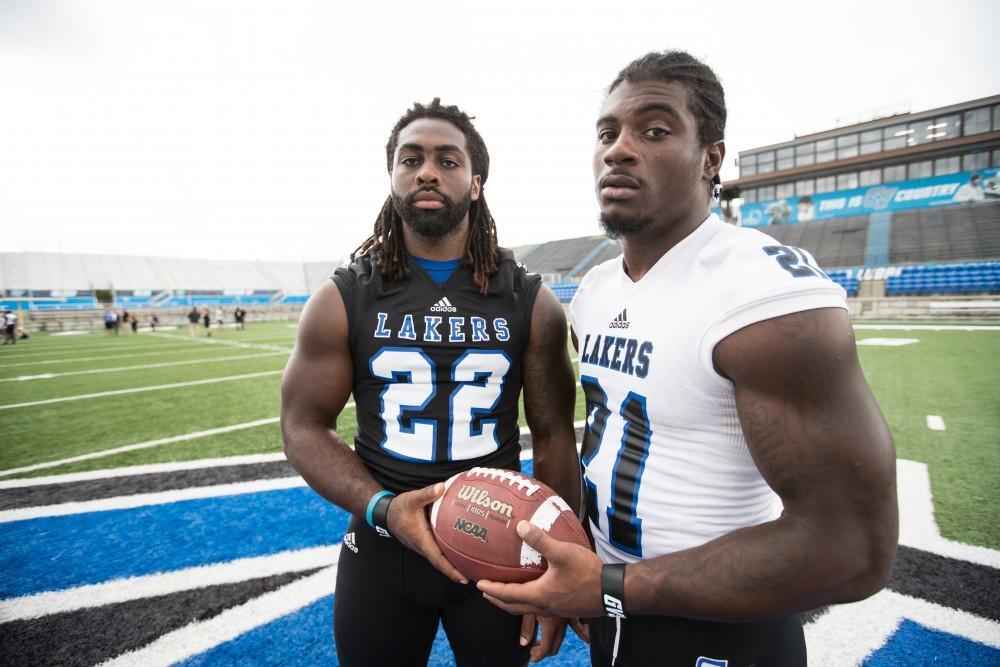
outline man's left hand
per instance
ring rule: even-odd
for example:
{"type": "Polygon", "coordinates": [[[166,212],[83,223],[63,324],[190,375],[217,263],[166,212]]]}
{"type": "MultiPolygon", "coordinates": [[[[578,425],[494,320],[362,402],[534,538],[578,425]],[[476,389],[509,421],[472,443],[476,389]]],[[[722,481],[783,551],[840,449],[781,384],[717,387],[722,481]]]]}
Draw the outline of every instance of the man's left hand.
{"type": "Polygon", "coordinates": [[[533,615],[527,614],[522,617],[522,625],[520,639],[522,647],[534,643],[530,651],[530,662],[538,662],[549,657],[556,655],[559,651],[563,642],[568,621],[560,618],[540,618],[533,615]],[[541,627],[541,635],[535,643],[536,623],[541,627]]]}
{"type": "Polygon", "coordinates": [[[524,542],[538,551],[548,561],[548,568],[542,576],[534,581],[522,584],[509,584],[480,580],[477,585],[488,601],[513,614],[532,614],[544,617],[570,618],[575,617],[594,617],[603,615],[600,586],[602,563],[594,553],[578,545],[557,540],[541,529],[522,520],[516,528],[524,542]]]}

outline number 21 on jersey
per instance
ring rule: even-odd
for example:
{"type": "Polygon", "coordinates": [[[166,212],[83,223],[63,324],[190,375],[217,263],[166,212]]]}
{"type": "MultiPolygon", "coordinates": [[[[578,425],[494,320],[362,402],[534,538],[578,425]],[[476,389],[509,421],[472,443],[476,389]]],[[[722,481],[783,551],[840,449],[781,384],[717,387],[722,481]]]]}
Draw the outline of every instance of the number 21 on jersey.
{"type": "Polygon", "coordinates": [[[425,412],[437,393],[435,362],[419,348],[401,348],[385,347],[374,355],[368,364],[371,376],[387,383],[381,394],[380,414],[386,433],[381,446],[398,458],[416,461],[434,462],[438,427],[448,428],[448,460],[461,460],[481,457],[497,449],[499,444],[495,435],[497,419],[482,419],[483,415],[490,414],[500,402],[511,360],[503,351],[471,349],[465,352],[451,365],[450,376],[454,389],[449,398],[447,423],[440,424],[438,419],[417,417],[425,412]]]}
{"type": "Polygon", "coordinates": [[[582,374],[581,381],[587,401],[587,422],[584,432],[581,459],[586,469],[603,447],[618,447],[611,474],[611,493],[609,506],[602,508],[597,507],[597,487],[585,473],[588,518],[599,527],[606,526],[606,533],[612,545],[622,551],[638,557],[642,557],[642,520],[637,513],[638,499],[643,472],[651,441],[651,431],[645,397],[630,391],[624,396],[608,396],[597,378],[582,374]],[[616,443],[605,437],[608,432],[621,433],[620,440],[616,443]],[[609,422],[618,427],[609,430],[609,422]]]}

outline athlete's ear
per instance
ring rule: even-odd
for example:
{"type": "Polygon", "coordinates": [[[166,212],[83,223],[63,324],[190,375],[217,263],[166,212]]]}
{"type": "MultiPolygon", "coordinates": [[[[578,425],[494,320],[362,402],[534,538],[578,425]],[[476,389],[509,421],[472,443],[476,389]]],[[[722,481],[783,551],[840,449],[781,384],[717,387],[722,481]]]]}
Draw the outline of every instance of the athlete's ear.
{"type": "Polygon", "coordinates": [[[472,183],[470,191],[470,195],[471,201],[478,201],[481,191],[481,180],[480,175],[477,174],[472,176],[472,183]]]}
{"type": "Polygon", "coordinates": [[[703,169],[703,176],[707,181],[712,181],[721,169],[725,155],[725,142],[720,140],[707,147],[705,153],[705,159],[703,169]]]}

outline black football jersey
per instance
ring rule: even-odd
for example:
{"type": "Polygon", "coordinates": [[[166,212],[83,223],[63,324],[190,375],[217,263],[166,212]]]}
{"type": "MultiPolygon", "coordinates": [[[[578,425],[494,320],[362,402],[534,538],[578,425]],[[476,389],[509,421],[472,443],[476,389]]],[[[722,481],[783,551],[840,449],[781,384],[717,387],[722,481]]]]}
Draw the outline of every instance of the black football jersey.
{"type": "Polygon", "coordinates": [[[473,279],[471,267],[459,266],[448,280],[438,285],[412,260],[410,276],[400,281],[387,281],[375,267],[373,251],[334,273],[333,280],[340,290],[347,312],[354,373],[353,390],[358,426],[354,449],[379,483],[398,493],[435,483],[476,465],[517,469],[519,464],[518,401],[522,384],[522,357],[529,338],[532,308],[542,279],[518,266],[511,252],[501,248],[499,271],[490,279],[488,293],[483,297],[473,279]]]}

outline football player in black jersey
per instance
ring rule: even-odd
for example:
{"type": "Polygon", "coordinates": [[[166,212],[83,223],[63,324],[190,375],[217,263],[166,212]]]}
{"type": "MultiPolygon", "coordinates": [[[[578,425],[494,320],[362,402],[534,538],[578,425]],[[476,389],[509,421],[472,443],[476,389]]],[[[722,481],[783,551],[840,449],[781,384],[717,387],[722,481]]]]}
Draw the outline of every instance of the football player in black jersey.
{"type": "Polygon", "coordinates": [[[436,99],[429,105],[417,104],[398,121],[385,148],[392,190],[377,219],[373,235],[358,248],[349,267],[341,269],[311,297],[303,312],[297,342],[283,377],[281,422],[287,458],[316,492],[353,514],[340,555],[335,596],[334,637],[341,665],[425,665],[440,621],[443,625],[459,665],[521,665],[557,653],[565,631],[565,620],[545,619],[536,645],[534,616],[511,616],[493,606],[443,556],[431,534],[426,508],[443,492],[442,480],[477,465],[519,470],[518,399],[523,386],[526,419],[532,435],[534,475],[551,486],[576,509],[579,505],[580,478],[573,425],[575,381],[567,349],[567,326],[563,309],[551,291],[514,261],[512,253],[497,246],[496,229],[482,192],[490,169],[486,146],[467,114],[436,99]],[[358,426],[353,449],[337,434],[337,419],[353,393],[358,426]]]}

